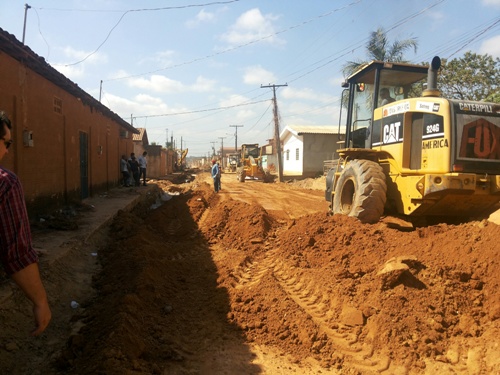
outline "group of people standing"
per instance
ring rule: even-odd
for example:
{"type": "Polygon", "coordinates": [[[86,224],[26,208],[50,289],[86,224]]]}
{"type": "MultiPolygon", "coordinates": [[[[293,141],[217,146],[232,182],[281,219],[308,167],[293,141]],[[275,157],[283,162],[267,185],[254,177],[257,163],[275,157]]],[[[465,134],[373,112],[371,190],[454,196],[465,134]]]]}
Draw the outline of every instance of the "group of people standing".
{"type": "Polygon", "coordinates": [[[122,155],[120,167],[122,174],[123,179],[122,184],[124,187],[137,186],[141,186],[141,177],[143,182],[143,186],[146,186],[147,154],[145,150],[142,155],[137,158],[135,157],[135,153],[131,153],[130,157],[127,161],[126,155],[122,155]]]}

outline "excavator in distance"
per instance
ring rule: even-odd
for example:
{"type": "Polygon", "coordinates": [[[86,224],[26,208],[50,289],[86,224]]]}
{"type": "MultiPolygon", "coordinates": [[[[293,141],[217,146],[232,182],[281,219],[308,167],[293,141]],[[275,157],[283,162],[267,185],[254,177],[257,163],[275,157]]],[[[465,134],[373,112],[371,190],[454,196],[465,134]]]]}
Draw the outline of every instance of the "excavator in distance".
{"type": "Polygon", "coordinates": [[[177,154],[177,160],[175,166],[177,171],[178,170],[183,170],[186,157],[188,153],[188,149],[187,148],[183,150],[179,149],[176,150],[177,154]]]}
{"type": "Polygon", "coordinates": [[[385,212],[403,215],[418,226],[440,222],[465,221],[474,217],[487,215],[497,209],[500,201],[500,104],[441,98],[437,86],[437,73],[442,63],[437,55],[428,67],[410,64],[373,61],[361,67],[348,78],[344,86],[348,92],[347,114],[344,144],[326,177],[325,199],[330,202],[331,213],[352,216],[366,223],[376,223],[385,212]]]}

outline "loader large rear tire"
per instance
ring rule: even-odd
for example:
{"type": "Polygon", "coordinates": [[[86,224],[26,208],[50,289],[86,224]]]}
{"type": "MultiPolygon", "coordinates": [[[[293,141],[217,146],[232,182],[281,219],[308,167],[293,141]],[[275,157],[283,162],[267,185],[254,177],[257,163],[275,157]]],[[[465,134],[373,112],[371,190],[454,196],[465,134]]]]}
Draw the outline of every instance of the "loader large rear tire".
{"type": "Polygon", "coordinates": [[[333,213],[346,215],[358,218],[362,223],[374,223],[378,221],[383,213],[386,200],[386,195],[387,189],[386,178],[382,168],[378,163],[367,160],[359,160],[355,159],[347,164],[340,176],[336,185],[333,203],[333,213]]]}

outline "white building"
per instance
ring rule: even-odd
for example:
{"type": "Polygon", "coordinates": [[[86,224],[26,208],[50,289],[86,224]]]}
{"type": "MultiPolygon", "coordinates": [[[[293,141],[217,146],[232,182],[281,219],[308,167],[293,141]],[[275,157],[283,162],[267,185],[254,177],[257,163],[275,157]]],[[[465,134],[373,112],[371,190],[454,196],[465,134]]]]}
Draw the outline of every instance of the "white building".
{"type": "Polygon", "coordinates": [[[324,161],[334,159],[338,157],[335,152],[341,146],[337,143],[344,138],[344,134],[338,134],[338,128],[335,126],[317,126],[295,125],[287,125],[280,134],[280,139],[282,143],[283,161],[283,175],[288,178],[301,178],[316,177],[323,174],[323,169],[324,161]]]}

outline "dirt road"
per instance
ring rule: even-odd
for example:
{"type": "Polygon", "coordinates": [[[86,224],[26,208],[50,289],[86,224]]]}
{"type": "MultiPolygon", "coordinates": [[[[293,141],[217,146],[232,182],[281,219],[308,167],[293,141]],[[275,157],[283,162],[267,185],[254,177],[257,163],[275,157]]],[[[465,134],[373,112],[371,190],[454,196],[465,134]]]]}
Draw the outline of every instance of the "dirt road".
{"type": "Polygon", "coordinates": [[[51,266],[52,273],[45,275],[57,316],[50,332],[40,339],[24,339],[21,332],[30,315],[21,299],[14,299],[0,311],[3,340],[0,352],[0,373],[23,374],[356,374],[386,373],[391,374],[500,374],[500,298],[498,273],[500,232],[498,225],[484,221],[455,226],[441,225],[414,230],[406,223],[389,217],[374,225],[362,225],[353,219],[328,215],[322,190],[289,184],[238,183],[233,175],[223,175],[221,193],[215,194],[208,174],[201,174],[193,182],[177,185],[164,181],[157,182],[163,190],[180,193],[155,210],[147,210],[149,203],[132,212],[118,215],[108,232],[102,231],[81,247],[74,244],[70,256],[51,266]],[[81,305],[71,312],[56,305],[72,295],[79,299],[81,305]],[[90,257],[94,250],[99,256],[90,257]]]}

